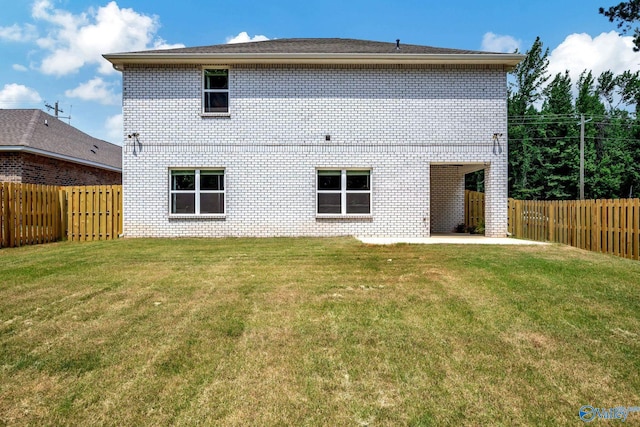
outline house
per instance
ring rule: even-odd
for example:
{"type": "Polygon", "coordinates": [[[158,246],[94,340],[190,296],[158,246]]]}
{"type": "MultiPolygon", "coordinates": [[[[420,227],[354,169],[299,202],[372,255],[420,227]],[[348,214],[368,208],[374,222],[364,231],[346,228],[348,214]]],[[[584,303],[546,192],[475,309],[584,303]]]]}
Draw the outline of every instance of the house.
{"type": "Polygon", "coordinates": [[[524,57],[516,54],[492,53],[350,39],[282,39],[248,43],[110,54],[104,55],[123,76],[123,109],[125,134],[123,162],[124,232],[126,236],[316,236],[353,235],[375,237],[426,237],[438,232],[448,232],[464,220],[464,174],[485,169],[486,206],[486,236],[506,236],[507,225],[507,72],[524,57]]]}
{"type": "Polygon", "coordinates": [[[0,109],[0,182],[12,182],[61,186],[86,185],[121,184],[122,147],[92,137],[38,109],[0,109]]]}

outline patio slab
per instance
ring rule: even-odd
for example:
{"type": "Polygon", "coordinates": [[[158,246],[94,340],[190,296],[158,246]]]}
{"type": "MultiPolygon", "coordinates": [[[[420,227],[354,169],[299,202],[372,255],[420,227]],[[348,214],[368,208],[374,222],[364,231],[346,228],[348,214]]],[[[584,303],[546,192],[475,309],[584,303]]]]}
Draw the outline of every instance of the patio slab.
{"type": "Polygon", "coordinates": [[[497,245],[547,245],[550,243],[527,240],[506,237],[504,238],[497,238],[487,237],[480,235],[458,234],[437,234],[426,238],[394,238],[358,237],[356,238],[366,244],[383,245],[403,243],[412,244],[474,244],[497,245]]]}

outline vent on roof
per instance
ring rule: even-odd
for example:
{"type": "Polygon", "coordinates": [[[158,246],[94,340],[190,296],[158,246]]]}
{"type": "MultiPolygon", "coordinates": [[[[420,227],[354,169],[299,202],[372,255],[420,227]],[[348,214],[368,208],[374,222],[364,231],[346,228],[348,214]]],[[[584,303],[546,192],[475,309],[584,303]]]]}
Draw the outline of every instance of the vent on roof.
{"type": "Polygon", "coordinates": [[[400,39],[396,39],[396,50],[400,50],[400,39]]]}

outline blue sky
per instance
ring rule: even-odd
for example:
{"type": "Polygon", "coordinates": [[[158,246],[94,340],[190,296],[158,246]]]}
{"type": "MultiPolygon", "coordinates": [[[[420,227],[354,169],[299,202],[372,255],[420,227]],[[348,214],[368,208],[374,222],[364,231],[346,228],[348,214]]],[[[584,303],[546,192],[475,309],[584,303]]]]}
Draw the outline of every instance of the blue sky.
{"type": "Polygon", "coordinates": [[[592,69],[597,73],[609,69],[615,72],[640,70],[640,54],[632,52],[630,38],[618,34],[614,25],[598,13],[598,7],[616,5],[620,0],[597,0],[479,1],[475,0],[441,1],[396,0],[392,2],[372,0],[274,1],[118,0],[4,0],[0,20],[0,108],[44,108],[44,104],[59,101],[63,116],[72,115],[71,124],[95,137],[116,143],[122,142],[121,78],[100,55],[106,53],[172,47],[207,45],[254,39],[305,37],[342,37],[394,42],[398,37],[404,43],[466,49],[510,52],[517,48],[524,53],[538,36],[551,51],[550,72],[554,74],[569,69],[575,80],[583,69],[592,69]]]}

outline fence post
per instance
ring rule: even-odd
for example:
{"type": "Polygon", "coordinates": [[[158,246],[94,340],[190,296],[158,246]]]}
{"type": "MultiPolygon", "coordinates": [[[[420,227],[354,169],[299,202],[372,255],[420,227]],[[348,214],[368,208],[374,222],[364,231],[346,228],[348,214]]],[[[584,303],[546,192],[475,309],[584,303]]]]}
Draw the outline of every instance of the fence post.
{"type": "Polygon", "coordinates": [[[67,240],[68,236],[67,225],[68,227],[67,214],[68,205],[67,198],[67,191],[65,187],[59,187],[58,192],[58,209],[57,216],[58,218],[59,228],[57,231],[59,236],[61,240],[67,240]]]}
{"type": "Polygon", "coordinates": [[[8,247],[10,240],[10,215],[9,192],[9,183],[0,183],[0,190],[2,197],[0,201],[2,205],[2,239],[0,243],[2,247],[8,247]]]}

